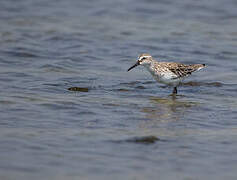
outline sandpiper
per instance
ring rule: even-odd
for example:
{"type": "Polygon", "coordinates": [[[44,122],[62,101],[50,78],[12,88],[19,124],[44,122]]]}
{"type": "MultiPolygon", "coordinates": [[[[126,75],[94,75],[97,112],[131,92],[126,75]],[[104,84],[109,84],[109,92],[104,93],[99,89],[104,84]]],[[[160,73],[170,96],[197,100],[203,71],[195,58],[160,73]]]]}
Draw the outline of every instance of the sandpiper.
{"type": "Polygon", "coordinates": [[[152,75],[157,82],[161,83],[166,84],[173,87],[173,94],[177,94],[177,86],[181,83],[183,79],[190,75],[191,75],[192,72],[197,71],[205,67],[205,64],[192,64],[190,65],[173,62],[157,62],[157,61],[153,59],[151,55],[146,53],[142,53],[138,58],[137,62],[131,67],[126,71],[129,71],[139,65],[146,67],[146,68],[152,75]]]}

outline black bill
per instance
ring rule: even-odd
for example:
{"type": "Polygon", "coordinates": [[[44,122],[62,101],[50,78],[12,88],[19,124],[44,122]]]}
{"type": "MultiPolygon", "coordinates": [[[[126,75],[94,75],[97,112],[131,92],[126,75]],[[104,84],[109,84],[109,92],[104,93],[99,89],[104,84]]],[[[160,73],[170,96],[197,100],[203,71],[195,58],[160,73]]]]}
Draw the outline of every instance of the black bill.
{"type": "Polygon", "coordinates": [[[126,71],[129,71],[139,65],[140,65],[139,61],[137,61],[136,64],[135,64],[126,71]]]}

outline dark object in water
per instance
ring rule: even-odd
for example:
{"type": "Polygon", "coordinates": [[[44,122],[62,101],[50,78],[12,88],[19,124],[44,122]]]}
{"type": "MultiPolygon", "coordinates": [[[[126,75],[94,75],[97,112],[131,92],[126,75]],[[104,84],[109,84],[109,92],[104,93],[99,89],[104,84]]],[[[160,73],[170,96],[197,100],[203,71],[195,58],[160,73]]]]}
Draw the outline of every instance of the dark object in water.
{"type": "Polygon", "coordinates": [[[89,88],[79,87],[71,87],[69,88],[68,89],[68,90],[73,91],[86,92],[90,91],[89,90],[89,88]]]}
{"type": "Polygon", "coordinates": [[[143,137],[137,137],[130,139],[126,140],[126,142],[140,143],[145,144],[151,144],[155,143],[155,142],[160,140],[158,137],[154,136],[145,136],[143,137]]]}
{"type": "Polygon", "coordinates": [[[121,89],[117,89],[117,91],[123,92],[127,92],[131,90],[128,89],[120,88],[121,89]]]}

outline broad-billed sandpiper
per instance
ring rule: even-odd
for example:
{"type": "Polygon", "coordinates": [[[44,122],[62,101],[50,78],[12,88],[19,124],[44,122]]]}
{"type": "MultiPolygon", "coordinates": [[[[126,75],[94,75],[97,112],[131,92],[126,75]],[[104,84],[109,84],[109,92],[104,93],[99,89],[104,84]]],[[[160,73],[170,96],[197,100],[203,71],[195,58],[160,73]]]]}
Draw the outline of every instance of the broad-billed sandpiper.
{"type": "Polygon", "coordinates": [[[152,75],[157,82],[169,85],[173,87],[173,94],[177,94],[177,86],[181,83],[183,79],[190,75],[191,75],[192,72],[197,71],[205,67],[205,64],[193,64],[189,65],[173,62],[158,62],[152,58],[153,57],[149,54],[143,53],[138,58],[137,62],[131,67],[127,70],[129,71],[135,67],[139,65],[141,65],[145,67],[152,75]]]}

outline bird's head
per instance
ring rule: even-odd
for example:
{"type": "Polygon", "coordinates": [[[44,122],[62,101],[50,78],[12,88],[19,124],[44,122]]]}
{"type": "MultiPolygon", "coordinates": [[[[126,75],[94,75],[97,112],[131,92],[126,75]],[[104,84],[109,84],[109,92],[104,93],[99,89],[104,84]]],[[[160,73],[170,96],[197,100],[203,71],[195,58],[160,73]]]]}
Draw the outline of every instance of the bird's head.
{"type": "Polygon", "coordinates": [[[136,64],[135,64],[128,69],[128,71],[129,71],[139,65],[144,65],[142,66],[150,65],[152,61],[152,56],[150,54],[144,53],[139,56],[137,61],[136,64]]]}

